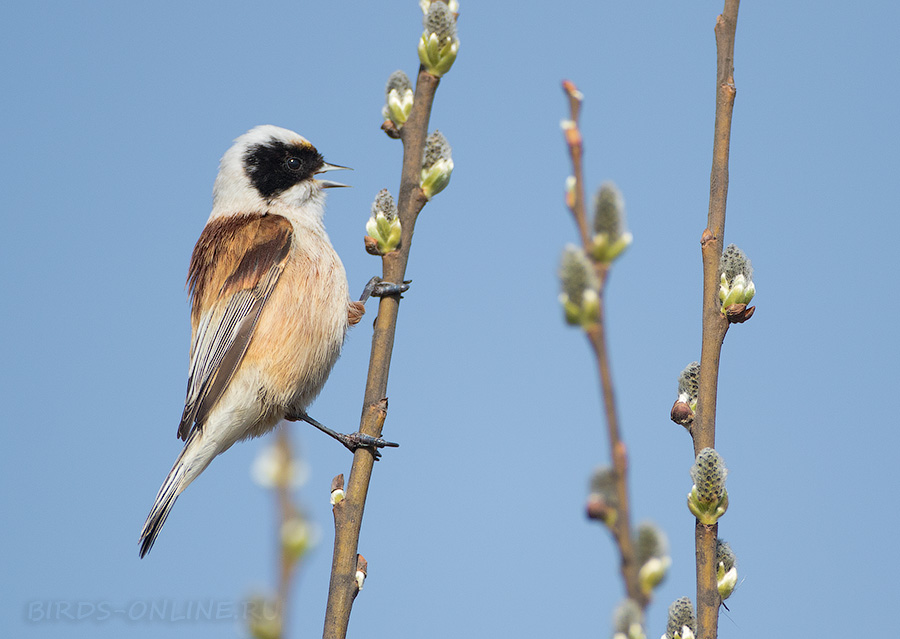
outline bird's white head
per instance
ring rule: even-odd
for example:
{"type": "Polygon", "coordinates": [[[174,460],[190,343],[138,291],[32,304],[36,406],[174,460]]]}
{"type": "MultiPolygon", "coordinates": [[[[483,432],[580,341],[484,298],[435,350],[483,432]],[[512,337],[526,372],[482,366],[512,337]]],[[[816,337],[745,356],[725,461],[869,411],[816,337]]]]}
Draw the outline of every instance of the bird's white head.
{"type": "Polygon", "coordinates": [[[321,220],[324,201],[323,189],[343,185],[335,182],[316,179],[315,175],[334,169],[347,168],[326,163],[322,156],[310,142],[293,131],[271,125],[261,125],[250,130],[236,139],[230,149],[223,155],[214,187],[212,217],[268,212],[284,214],[292,217],[299,214],[321,220]]]}

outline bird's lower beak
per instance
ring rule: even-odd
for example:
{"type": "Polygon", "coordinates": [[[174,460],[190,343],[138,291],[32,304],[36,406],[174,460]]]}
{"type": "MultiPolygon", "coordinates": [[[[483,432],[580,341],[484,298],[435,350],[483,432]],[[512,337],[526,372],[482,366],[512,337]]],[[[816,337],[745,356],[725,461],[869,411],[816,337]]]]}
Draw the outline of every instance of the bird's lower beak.
{"type": "MultiPolygon", "coordinates": [[[[326,163],[324,163],[322,167],[315,173],[319,174],[335,170],[353,170],[347,167],[326,163]]],[[[315,180],[320,186],[322,188],[349,187],[349,185],[329,180],[315,180]]]]}

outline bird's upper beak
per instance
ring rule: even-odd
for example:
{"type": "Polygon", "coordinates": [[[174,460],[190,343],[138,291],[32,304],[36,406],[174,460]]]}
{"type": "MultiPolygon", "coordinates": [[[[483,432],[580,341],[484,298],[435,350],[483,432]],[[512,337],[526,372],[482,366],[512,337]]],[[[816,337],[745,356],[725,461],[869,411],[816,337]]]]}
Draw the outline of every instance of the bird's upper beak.
{"type": "MultiPolygon", "coordinates": [[[[329,180],[315,180],[320,186],[322,188],[349,187],[349,185],[329,180]]],[[[324,165],[315,173],[318,174],[334,170],[353,170],[347,167],[326,163],[322,164],[324,165]]]]}

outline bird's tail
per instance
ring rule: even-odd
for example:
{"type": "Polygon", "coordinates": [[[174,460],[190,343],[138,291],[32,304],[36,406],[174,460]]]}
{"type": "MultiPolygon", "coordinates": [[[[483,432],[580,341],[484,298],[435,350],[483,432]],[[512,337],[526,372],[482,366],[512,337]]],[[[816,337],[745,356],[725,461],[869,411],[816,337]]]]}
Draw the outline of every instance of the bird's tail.
{"type": "Polygon", "coordinates": [[[201,444],[202,435],[200,429],[195,429],[187,441],[182,451],[161,487],[141,532],[140,539],[140,557],[142,558],[150,551],[166,520],[169,513],[177,498],[191,482],[208,464],[214,455],[206,457],[204,448],[201,444]]]}

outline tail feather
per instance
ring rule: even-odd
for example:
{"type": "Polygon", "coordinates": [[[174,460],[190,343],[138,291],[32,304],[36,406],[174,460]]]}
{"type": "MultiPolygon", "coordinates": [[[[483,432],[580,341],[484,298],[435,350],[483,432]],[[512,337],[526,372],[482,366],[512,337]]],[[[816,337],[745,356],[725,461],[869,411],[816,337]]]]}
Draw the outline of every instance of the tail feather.
{"type": "Polygon", "coordinates": [[[196,444],[199,439],[200,431],[196,430],[189,438],[182,452],[160,488],[140,535],[140,557],[143,558],[152,548],[177,498],[190,482],[199,473],[193,473],[193,477],[187,478],[188,472],[194,464],[195,453],[197,448],[196,444]]]}

